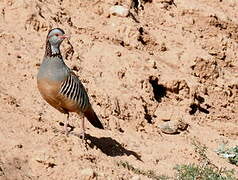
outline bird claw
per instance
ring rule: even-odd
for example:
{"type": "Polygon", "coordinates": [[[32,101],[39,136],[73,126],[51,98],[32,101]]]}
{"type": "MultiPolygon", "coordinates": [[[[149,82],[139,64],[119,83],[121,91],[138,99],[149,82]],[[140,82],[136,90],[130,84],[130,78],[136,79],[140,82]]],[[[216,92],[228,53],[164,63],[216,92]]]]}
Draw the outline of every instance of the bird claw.
{"type": "Polygon", "coordinates": [[[80,133],[80,139],[85,140],[86,140],[85,137],[85,132],[84,131],[80,133]]]}

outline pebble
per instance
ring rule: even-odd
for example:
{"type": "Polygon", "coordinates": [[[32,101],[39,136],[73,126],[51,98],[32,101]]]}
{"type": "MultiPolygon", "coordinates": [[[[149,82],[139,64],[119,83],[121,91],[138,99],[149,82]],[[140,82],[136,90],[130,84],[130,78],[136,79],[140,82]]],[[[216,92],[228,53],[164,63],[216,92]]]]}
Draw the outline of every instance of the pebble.
{"type": "Polygon", "coordinates": [[[81,172],[81,175],[84,176],[92,177],[92,178],[96,176],[96,175],[95,171],[91,168],[85,168],[87,169],[83,169],[81,172]]]}
{"type": "Polygon", "coordinates": [[[129,180],[141,180],[140,176],[138,175],[136,175],[134,176],[129,180]]]}
{"type": "Polygon", "coordinates": [[[129,9],[123,6],[119,5],[114,5],[116,6],[112,6],[110,9],[110,14],[115,15],[113,16],[127,17],[129,14],[129,9]]]}
{"type": "Polygon", "coordinates": [[[170,134],[176,134],[181,132],[182,131],[186,130],[188,128],[188,124],[184,122],[181,120],[174,120],[172,121],[168,121],[164,122],[158,126],[161,130],[163,133],[170,134]]]}

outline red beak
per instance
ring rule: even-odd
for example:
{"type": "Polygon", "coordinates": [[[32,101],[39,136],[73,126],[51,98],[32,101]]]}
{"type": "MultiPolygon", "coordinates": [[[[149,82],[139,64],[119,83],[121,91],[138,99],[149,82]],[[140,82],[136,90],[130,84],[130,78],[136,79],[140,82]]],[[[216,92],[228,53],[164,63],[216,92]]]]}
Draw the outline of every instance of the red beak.
{"type": "Polygon", "coordinates": [[[59,37],[62,39],[65,39],[70,37],[67,35],[63,35],[59,37]]]}

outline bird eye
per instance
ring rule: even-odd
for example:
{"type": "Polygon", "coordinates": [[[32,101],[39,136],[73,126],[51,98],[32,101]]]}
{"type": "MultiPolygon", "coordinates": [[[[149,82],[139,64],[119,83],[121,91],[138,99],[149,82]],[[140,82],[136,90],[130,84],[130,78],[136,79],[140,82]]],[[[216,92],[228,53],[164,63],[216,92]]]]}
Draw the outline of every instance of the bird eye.
{"type": "Polygon", "coordinates": [[[54,35],[58,37],[59,35],[60,34],[56,34],[54,35]]]}

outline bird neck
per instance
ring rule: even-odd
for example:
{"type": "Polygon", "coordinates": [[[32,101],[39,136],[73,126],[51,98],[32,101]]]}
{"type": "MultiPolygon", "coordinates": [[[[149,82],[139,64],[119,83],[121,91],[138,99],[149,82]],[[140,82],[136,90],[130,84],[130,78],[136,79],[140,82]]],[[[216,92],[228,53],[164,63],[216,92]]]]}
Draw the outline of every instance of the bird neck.
{"type": "Polygon", "coordinates": [[[45,56],[51,57],[60,56],[61,58],[61,53],[58,45],[53,45],[49,43],[51,42],[47,41],[46,43],[45,56]]]}

